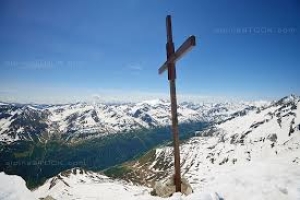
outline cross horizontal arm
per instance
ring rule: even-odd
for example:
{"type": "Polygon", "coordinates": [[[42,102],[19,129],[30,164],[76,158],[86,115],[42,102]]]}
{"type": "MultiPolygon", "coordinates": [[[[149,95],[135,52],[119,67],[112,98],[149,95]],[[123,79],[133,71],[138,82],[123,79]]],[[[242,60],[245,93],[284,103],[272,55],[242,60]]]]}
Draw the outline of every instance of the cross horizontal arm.
{"type": "Polygon", "coordinates": [[[159,68],[158,73],[161,74],[166,70],[167,70],[168,66],[169,63],[173,63],[177,61],[185,54],[192,49],[192,47],[196,46],[196,40],[195,36],[192,35],[181,45],[171,57],[159,68]]]}

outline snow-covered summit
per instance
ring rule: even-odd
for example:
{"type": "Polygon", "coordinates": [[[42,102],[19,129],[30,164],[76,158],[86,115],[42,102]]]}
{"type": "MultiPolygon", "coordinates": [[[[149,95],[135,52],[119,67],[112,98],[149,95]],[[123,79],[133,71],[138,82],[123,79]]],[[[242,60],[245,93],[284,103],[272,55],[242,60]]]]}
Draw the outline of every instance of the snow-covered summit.
{"type": "Polygon", "coordinates": [[[150,193],[152,189],[142,186],[138,186],[119,180],[113,180],[105,176],[95,172],[87,171],[82,169],[74,168],[61,173],[55,177],[48,179],[44,185],[40,187],[33,191],[34,196],[38,199],[42,199],[47,197],[50,198],[50,197],[56,200],[71,200],[75,199],[82,200],[91,199],[130,200],[161,200],[165,199],[170,200],[219,200],[216,193],[202,193],[196,194],[189,196],[183,196],[182,194],[178,193],[169,198],[161,198],[151,195],[150,193]]]}
{"type": "Polygon", "coordinates": [[[164,105],[165,104],[169,104],[170,102],[166,100],[162,99],[154,99],[150,100],[143,101],[139,103],[137,104],[139,105],[147,104],[153,106],[154,106],[162,104],[164,105]]]}
{"type": "Polygon", "coordinates": [[[292,94],[287,96],[286,96],[281,99],[278,101],[277,100],[277,104],[284,104],[295,103],[299,102],[300,98],[299,96],[292,94]]]}

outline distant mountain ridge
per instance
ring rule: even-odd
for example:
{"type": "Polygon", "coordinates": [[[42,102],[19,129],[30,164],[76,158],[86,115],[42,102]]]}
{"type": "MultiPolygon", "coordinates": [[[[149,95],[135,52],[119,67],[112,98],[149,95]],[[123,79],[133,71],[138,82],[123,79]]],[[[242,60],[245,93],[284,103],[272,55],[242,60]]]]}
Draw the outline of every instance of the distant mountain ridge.
{"type": "MultiPolygon", "coordinates": [[[[0,103],[0,141],[9,142],[20,140],[38,140],[44,142],[52,138],[65,140],[94,138],[105,135],[132,131],[145,128],[147,129],[166,126],[170,124],[170,102],[158,99],[139,103],[119,104],[91,104],[83,103],[56,105],[18,104],[12,104],[0,103]]],[[[215,122],[224,120],[241,111],[256,108],[252,103],[247,103],[243,102],[239,103],[207,104],[195,104],[186,102],[178,105],[178,113],[179,123],[188,123],[206,121],[211,121],[215,122]]]]}

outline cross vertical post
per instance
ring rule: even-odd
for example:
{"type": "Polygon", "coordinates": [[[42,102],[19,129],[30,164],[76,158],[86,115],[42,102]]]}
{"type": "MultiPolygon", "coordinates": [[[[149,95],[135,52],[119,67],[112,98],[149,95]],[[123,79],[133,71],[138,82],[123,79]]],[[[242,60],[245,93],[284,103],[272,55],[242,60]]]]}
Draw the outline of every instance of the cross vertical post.
{"type": "Polygon", "coordinates": [[[180,160],[179,138],[178,119],[177,107],[176,86],[175,82],[176,78],[176,71],[175,64],[177,60],[178,60],[193,47],[196,45],[195,36],[190,36],[175,52],[173,40],[172,35],[172,28],[171,17],[169,14],[166,18],[167,40],[166,48],[167,54],[167,60],[158,70],[159,74],[161,74],[168,69],[168,77],[170,90],[171,110],[171,115],[172,127],[171,127],[173,135],[174,157],[175,174],[174,179],[176,190],[176,192],[181,192],[181,183],[180,160]]]}
{"type": "MultiPolygon", "coordinates": [[[[171,111],[172,130],[173,134],[174,155],[174,159],[175,173],[174,180],[176,188],[176,192],[181,192],[181,182],[180,161],[180,157],[179,140],[178,119],[177,108],[176,87],[175,81],[176,77],[176,71],[175,64],[176,63],[172,62],[168,64],[168,77],[170,89],[171,111]]],[[[167,42],[166,46],[167,54],[167,59],[171,59],[170,58],[174,53],[174,45],[172,35],[172,30],[171,17],[169,14],[166,19],[167,33],[167,42]]]]}

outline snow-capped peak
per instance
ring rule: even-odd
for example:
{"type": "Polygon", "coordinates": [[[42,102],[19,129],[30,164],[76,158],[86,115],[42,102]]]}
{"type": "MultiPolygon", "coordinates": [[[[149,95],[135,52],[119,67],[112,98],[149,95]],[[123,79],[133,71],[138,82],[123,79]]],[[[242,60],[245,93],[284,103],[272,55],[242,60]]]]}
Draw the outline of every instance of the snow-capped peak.
{"type": "MultiPolygon", "coordinates": [[[[0,105],[1,110],[0,117],[0,141],[4,141],[9,142],[19,140],[30,140],[37,137],[42,141],[50,139],[57,134],[67,136],[63,138],[72,139],[81,138],[83,133],[84,138],[99,137],[109,134],[122,133],[143,128],[148,128],[161,127],[170,125],[170,102],[160,99],[156,99],[134,104],[94,104],[82,103],[58,105],[39,105],[33,104],[19,105],[10,104],[0,105]]],[[[200,105],[184,103],[178,105],[178,117],[179,123],[191,123],[207,121],[217,121],[227,119],[232,113],[249,107],[245,104],[220,104],[216,105],[212,104],[200,105]]]]}
{"type": "Polygon", "coordinates": [[[280,104],[284,104],[293,103],[297,103],[300,99],[300,97],[296,95],[292,94],[291,95],[284,97],[277,102],[280,104]]]}
{"type": "Polygon", "coordinates": [[[162,104],[164,104],[168,103],[168,101],[163,99],[154,99],[150,100],[143,101],[140,103],[137,104],[139,105],[147,104],[153,106],[154,106],[162,104]]]}

